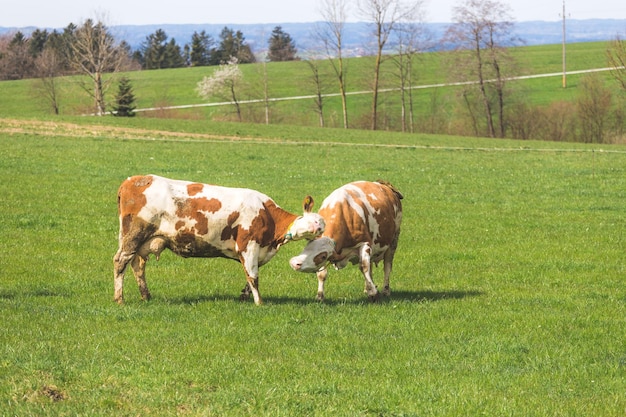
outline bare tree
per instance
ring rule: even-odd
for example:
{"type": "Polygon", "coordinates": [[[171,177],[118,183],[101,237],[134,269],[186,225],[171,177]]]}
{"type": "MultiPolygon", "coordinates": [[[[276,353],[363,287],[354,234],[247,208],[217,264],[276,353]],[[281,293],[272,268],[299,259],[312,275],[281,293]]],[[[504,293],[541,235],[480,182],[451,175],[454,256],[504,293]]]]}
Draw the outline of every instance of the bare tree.
{"type": "Polygon", "coordinates": [[[613,76],[620,84],[622,89],[626,91],[626,41],[619,36],[617,36],[610,44],[607,51],[608,63],[612,69],[611,72],[613,76]]]}
{"type": "Polygon", "coordinates": [[[317,27],[317,31],[316,35],[323,45],[326,52],[326,55],[331,64],[338,82],[342,102],[343,124],[344,128],[348,129],[348,119],[346,87],[346,69],[343,57],[344,28],[347,17],[348,7],[347,0],[320,0],[320,11],[323,21],[317,27]]]}
{"type": "Polygon", "coordinates": [[[580,120],[582,133],[584,142],[593,143],[605,143],[607,140],[608,127],[612,103],[612,94],[611,89],[604,84],[603,79],[596,74],[590,74],[582,78],[580,85],[581,90],[577,102],[578,117],[580,120]]]}
{"type": "Polygon", "coordinates": [[[324,106],[324,84],[323,79],[320,74],[319,60],[310,60],[305,61],[311,70],[311,80],[313,85],[315,89],[314,101],[315,107],[315,111],[318,115],[320,128],[325,126],[324,114],[323,112],[324,106]]]}
{"type": "Polygon", "coordinates": [[[83,24],[75,30],[69,44],[69,58],[70,64],[75,71],[86,76],[89,82],[83,83],[82,88],[94,99],[95,114],[100,115],[105,114],[106,108],[105,94],[114,80],[113,77],[104,77],[106,73],[119,72],[128,61],[128,57],[125,52],[116,41],[105,24],[100,21],[96,22],[88,18],[83,24]]]}
{"type": "Polygon", "coordinates": [[[472,81],[472,84],[467,84],[467,90],[462,94],[470,111],[475,95],[470,89],[476,89],[477,97],[481,104],[488,137],[503,137],[505,132],[504,107],[505,100],[504,91],[506,78],[503,72],[506,65],[510,59],[506,47],[514,44],[516,40],[511,36],[513,26],[512,19],[509,14],[510,6],[495,0],[467,0],[453,8],[453,24],[447,29],[444,40],[454,46],[456,53],[452,55],[452,63],[451,72],[456,74],[456,81],[472,81]]]}
{"type": "Polygon", "coordinates": [[[426,48],[426,44],[428,40],[428,35],[421,21],[421,17],[413,21],[400,22],[396,32],[396,52],[393,59],[398,71],[398,75],[400,91],[401,111],[401,126],[403,132],[409,131],[414,132],[413,90],[412,86],[414,79],[414,65],[420,52],[426,48]]]}
{"type": "Polygon", "coordinates": [[[38,57],[35,62],[35,66],[40,82],[37,88],[38,94],[44,98],[49,104],[56,116],[60,113],[59,103],[59,86],[57,81],[58,77],[62,72],[63,64],[56,50],[51,47],[46,47],[38,57]]]}
{"type": "Polygon", "coordinates": [[[228,63],[220,65],[218,69],[209,77],[205,77],[197,84],[197,91],[200,96],[206,99],[212,96],[220,97],[223,99],[230,100],[234,107],[239,121],[242,122],[242,114],[239,99],[239,88],[243,78],[242,72],[239,68],[237,58],[232,57],[228,63]]]}
{"type": "Polygon", "coordinates": [[[33,66],[34,58],[29,50],[30,39],[25,36],[22,32],[19,31],[12,35],[2,35],[2,39],[0,39],[0,79],[13,80],[17,80],[31,77],[33,74],[32,70],[33,66]]]}
{"type": "Polygon", "coordinates": [[[402,20],[413,20],[421,5],[421,1],[417,1],[410,3],[406,3],[399,0],[358,0],[359,15],[372,24],[376,50],[375,57],[373,81],[373,92],[371,114],[371,126],[372,130],[376,130],[377,126],[378,112],[378,103],[380,76],[380,70],[383,59],[383,52],[391,35],[402,20]]]}

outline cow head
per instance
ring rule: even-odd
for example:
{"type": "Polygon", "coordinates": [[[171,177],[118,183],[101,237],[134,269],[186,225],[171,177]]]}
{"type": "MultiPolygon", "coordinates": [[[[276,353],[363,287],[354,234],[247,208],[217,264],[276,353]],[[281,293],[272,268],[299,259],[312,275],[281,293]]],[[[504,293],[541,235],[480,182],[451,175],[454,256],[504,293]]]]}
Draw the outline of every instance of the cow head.
{"type": "Polygon", "coordinates": [[[335,242],[330,237],[324,236],[317,239],[310,241],[299,255],[290,259],[290,266],[296,271],[310,273],[317,272],[327,265],[331,256],[335,253],[335,242]]]}
{"type": "Polygon", "coordinates": [[[309,240],[314,239],[322,234],[325,228],[325,222],[321,215],[312,212],[312,210],[314,203],[312,196],[308,196],[304,199],[303,206],[303,215],[296,218],[292,224],[290,225],[285,237],[286,241],[292,240],[309,239],[309,240]]]}

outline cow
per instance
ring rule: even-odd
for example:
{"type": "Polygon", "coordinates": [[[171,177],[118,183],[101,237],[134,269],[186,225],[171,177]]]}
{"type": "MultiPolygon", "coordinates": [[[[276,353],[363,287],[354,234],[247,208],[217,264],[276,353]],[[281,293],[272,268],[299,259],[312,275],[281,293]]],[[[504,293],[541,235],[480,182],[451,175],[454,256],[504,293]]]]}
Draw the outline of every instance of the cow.
{"type": "Polygon", "coordinates": [[[325,223],[319,214],[311,212],[314,204],[312,197],[306,196],[303,205],[304,213],[301,217],[281,209],[268,195],[250,189],[234,188],[170,179],[154,175],[132,176],[124,181],[118,190],[119,238],[119,247],[114,257],[114,301],[123,304],[123,284],[126,267],[130,264],[133,271],[143,300],[149,300],[151,296],[146,283],[145,268],[150,254],[154,254],[157,260],[163,250],[168,249],[182,257],[226,258],[238,261],[242,264],[247,281],[239,299],[247,300],[251,292],[257,305],[263,303],[258,290],[258,268],[269,262],[281,246],[289,241],[317,237],[323,232],[325,223]]]}
{"type": "Polygon", "coordinates": [[[379,293],[372,279],[371,264],[384,260],[384,295],[390,295],[389,281],[394,257],[398,242],[402,217],[401,193],[388,182],[380,180],[376,182],[360,181],[347,184],[333,191],[323,202],[318,212],[327,221],[323,234],[306,245],[300,255],[291,258],[290,265],[295,271],[310,273],[315,272],[318,279],[318,291],[316,299],[320,301],[324,300],[324,285],[328,272],[328,266],[332,264],[337,269],[342,269],[350,262],[358,264],[365,280],[365,291],[371,301],[378,301],[379,293]]]}

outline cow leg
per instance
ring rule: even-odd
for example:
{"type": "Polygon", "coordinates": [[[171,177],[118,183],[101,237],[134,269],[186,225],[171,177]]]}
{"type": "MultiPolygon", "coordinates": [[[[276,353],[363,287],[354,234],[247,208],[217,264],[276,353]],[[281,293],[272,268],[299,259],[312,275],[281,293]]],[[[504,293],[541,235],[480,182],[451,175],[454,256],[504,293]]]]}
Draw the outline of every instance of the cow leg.
{"type": "Polygon", "coordinates": [[[145,277],[145,269],[147,258],[139,255],[137,255],[131,260],[131,265],[141,296],[142,300],[146,301],[150,300],[151,296],[149,291],[147,285],[145,277]]]}
{"type": "Polygon", "coordinates": [[[369,243],[365,243],[361,248],[360,253],[360,269],[364,277],[365,281],[365,291],[372,302],[379,300],[379,294],[377,289],[372,279],[371,272],[371,248],[369,243]]]}
{"type": "Polygon", "coordinates": [[[384,269],[384,285],[382,293],[385,297],[390,295],[390,275],[392,270],[393,260],[393,252],[391,249],[386,251],[383,259],[384,269]]]}
{"type": "Polygon", "coordinates": [[[123,304],[123,283],[126,269],[128,265],[132,260],[135,255],[125,252],[120,248],[114,257],[114,300],[119,304],[123,304]]]}
{"type": "Polygon", "coordinates": [[[318,281],[318,290],[316,298],[316,300],[320,302],[324,300],[324,286],[326,278],[328,273],[328,269],[325,267],[316,273],[316,274],[318,281]]]}
{"type": "Polygon", "coordinates": [[[247,301],[250,297],[250,293],[252,293],[254,301],[256,305],[262,305],[262,300],[259,293],[258,288],[258,278],[247,277],[247,284],[242,291],[240,295],[240,301],[247,301]]]}
{"type": "Polygon", "coordinates": [[[399,235],[399,230],[394,237],[389,249],[385,252],[383,260],[384,266],[384,287],[382,293],[386,296],[390,296],[390,276],[392,271],[393,263],[394,258],[397,247],[399,235]]]}
{"type": "Polygon", "coordinates": [[[240,254],[240,261],[244,269],[245,275],[246,273],[247,284],[240,296],[240,300],[244,301],[248,299],[251,291],[256,305],[262,305],[262,300],[258,288],[259,288],[258,279],[258,261],[259,245],[253,242],[250,242],[245,251],[240,254]]]}

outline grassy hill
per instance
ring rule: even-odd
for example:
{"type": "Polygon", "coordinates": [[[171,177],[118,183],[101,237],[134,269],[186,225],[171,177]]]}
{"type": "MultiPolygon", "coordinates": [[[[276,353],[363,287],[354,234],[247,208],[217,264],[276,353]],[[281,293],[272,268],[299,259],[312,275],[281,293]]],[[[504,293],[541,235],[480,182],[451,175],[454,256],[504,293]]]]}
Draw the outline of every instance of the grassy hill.
{"type": "MultiPolygon", "coordinates": [[[[198,105],[205,103],[195,92],[197,83],[204,77],[213,73],[214,67],[143,71],[120,74],[129,77],[134,88],[138,108],[162,108],[171,106],[198,105]]],[[[274,99],[315,94],[310,70],[305,61],[294,62],[259,64],[241,66],[246,85],[240,92],[240,99],[263,99],[264,78],[266,73],[269,96],[274,99]]],[[[41,95],[39,79],[0,82],[0,115],[7,117],[53,117],[41,95]]],[[[525,101],[535,104],[545,104],[558,100],[572,100],[577,96],[579,75],[568,76],[568,89],[562,89],[560,76],[511,82],[512,87],[523,92],[525,101]]],[[[562,69],[560,44],[514,48],[513,53],[518,65],[515,75],[559,73],[562,69]]],[[[567,46],[567,70],[572,71],[602,68],[606,66],[606,42],[571,44],[567,46]]],[[[271,122],[315,126],[318,122],[311,99],[272,103],[271,108],[271,122]]],[[[64,77],[58,80],[61,115],[66,116],[90,113],[92,108],[90,98],[79,86],[79,77],[64,77]]],[[[442,62],[446,53],[427,53],[421,55],[415,72],[417,87],[448,82],[442,62]]],[[[415,95],[417,114],[426,117],[432,113],[434,105],[443,106],[443,111],[453,111],[449,104],[455,88],[417,88],[415,95]]],[[[229,108],[198,107],[188,109],[164,110],[142,113],[138,117],[159,117],[193,119],[229,119],[229,108]]],[[[372,57],[348,59],[348,92],[367,92],[370,88],[372,57]]],[[[362,120],[368,117],[371,98],[368,93],[349,96],[349,110],[353,127],[367,126],[362,120]]],[[[387,128],[397,122],[399,115],[398,92],[382,94],[381,108],[388,116],[387,128]]],[[[341,126],[339,98],[328,98],[325,110],[328,126],[341,126]]],[[[384,62],[382,88],[397,88],[394,62],[388,60],[384,62]]],[[[328,62],[323,61],[320,66],[326,93],[337,93],[336,83],[328,62]]],[[[258,104],[246,106],[245,121],[264,121],[264,112],[258,104]]],[[[112,103],[116,88],[109,89],[109,102],[112,103]]]]}

